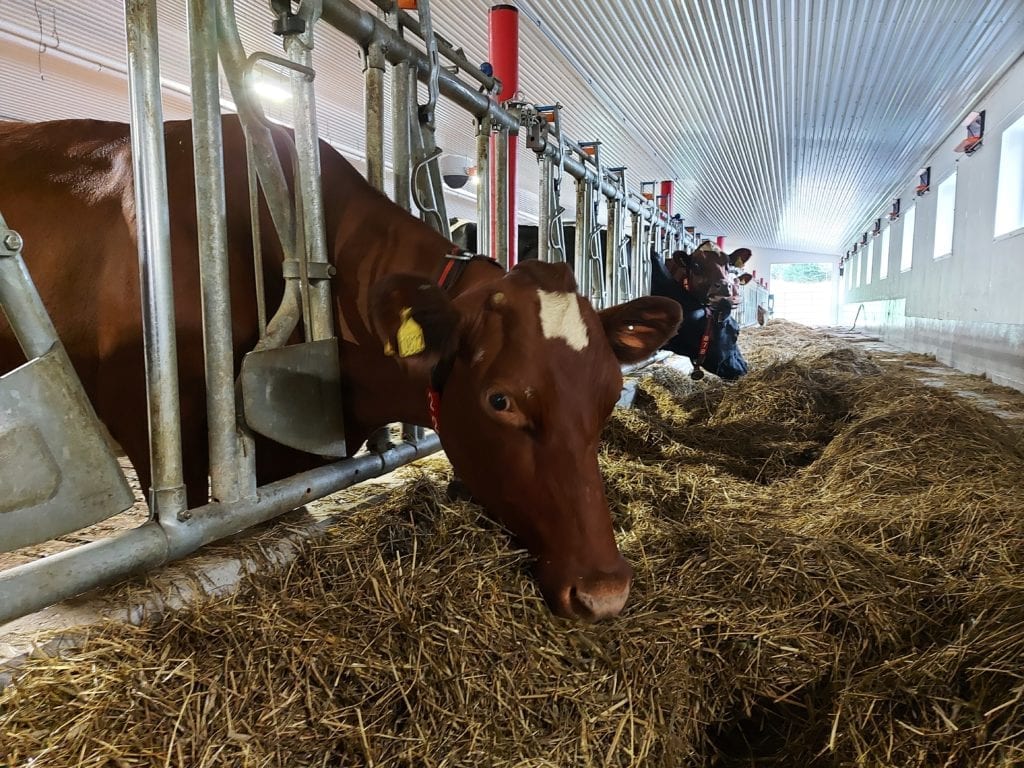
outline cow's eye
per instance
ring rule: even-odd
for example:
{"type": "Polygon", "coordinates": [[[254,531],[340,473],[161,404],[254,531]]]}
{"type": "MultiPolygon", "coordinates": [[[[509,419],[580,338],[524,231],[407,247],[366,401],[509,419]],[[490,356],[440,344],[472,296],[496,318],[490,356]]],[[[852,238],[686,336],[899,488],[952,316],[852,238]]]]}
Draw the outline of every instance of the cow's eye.
{"type": "Polygon", "coordinates": [[[491,407],[496,411],[505,411],[509,409],[510,405],[507,396],[502,393],[493,393],[488,397],[488,401],[491,407]]]}

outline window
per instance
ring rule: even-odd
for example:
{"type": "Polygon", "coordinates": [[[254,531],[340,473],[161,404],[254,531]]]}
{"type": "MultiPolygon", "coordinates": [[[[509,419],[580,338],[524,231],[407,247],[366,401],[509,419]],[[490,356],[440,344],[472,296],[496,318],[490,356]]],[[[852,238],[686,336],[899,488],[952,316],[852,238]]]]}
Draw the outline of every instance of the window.
{"type": "Polygon", "coordinates": [[[900,266],[901,272],[910,271],[912,264],[914,246],[916,206],[911,206],[903,217],[902,236],[902,244],[900,266]]]}
{"type": "Polygon", "coordinates": [[[775,263],[770,265],[770,282],[775,299],[774,316],[810,325],[824,326],[835,322],[833,278],[833,264],[827,263],[775,263]]]}
{"type": "Polygon", "coordinates": [[[875,251],[876,239],[872,238],[869,243],[866,258],[865,285],[869,285],[872,280],[873,264],[875,251]]]}
{"type": "Polygon", "coordinates": [[[861,254],[859,251],[855,260],[855,287],[860,287],[861,281],[861,254]]]}
{"type": "Polygon", "coordinates": [[[888,274],[890,243],[890,235],[891,225],[884,228],[880,237],[879,260],[879,279],[882,280],[886,279],[888,274]]]}
{"type": "Polygon", "coordinates": [[[952,254],[955,207],[956,185],[956,170],[940,183],[936,199],[936,215],[935,238],[933,257],[938,259],[952,254]]]}
{"type": "Polygon", "coordinates": [[[1024,116],[1021,116],[1003,132],[1001,143],[1000,162],[998,180],[994,236],[999,236],[1024,227],[1024,116]]]}

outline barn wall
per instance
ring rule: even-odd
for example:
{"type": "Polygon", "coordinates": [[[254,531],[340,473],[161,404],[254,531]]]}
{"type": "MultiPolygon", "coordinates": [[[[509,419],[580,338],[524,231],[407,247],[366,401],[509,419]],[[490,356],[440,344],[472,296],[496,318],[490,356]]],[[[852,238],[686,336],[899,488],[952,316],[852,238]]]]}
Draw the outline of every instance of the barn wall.
{"type": "MultiPolygon", "coordinates": [[[[832,307],[838,307],[841,299],[841,283],[836,279],[838,271],[838,256],[834,254],[813,253],[765,248],[737,239],[729,238],[726,242],[726,250],[730,252],[736,248],[745,247],[750,248],[753,255],[746,265],[746,271],[755,273],[757,279],[763,278],[767,281],[769,294],[772,290],[770,277],[772,264],[801,263],[831,263],[833,267],[833,296],[832,307]]],[[[832,322],[836,322],[837,318],[833,317],[832,322]]]]}
{"type": "MultiPolygon", "coordinates": [[[[921,166],[931,166],[931,191],[920,198],[914,195],[915,177],[895,194],[901,198],[904,216],[890,225],[889,274],[882,280],[879,275],[879,256],[875,257],[870,284],[866,283],[866,258],[854,259],[846,268],[860,271],[860,286],[844,286],[841,321],[877,333],[885,340],[909,350],[935,355],[938,360],[971,373],[987,374],[993,381],[1024,390],[1024,306],[1015,287],[1024,283],[1024,229],[994,238],[996,195],[1003,130],[1024,114],[1024,57],[975,105],[987,113],[983,147],[970,157],[952,151],[967,133],[958,125],[931,155],[922,159],[921,166]],[[957,177],[952,256],[934,259],[937,187],[956,168],[957,177]],[[901,273],[900,259],[906,210],[916,205],[913,265],[901,273]]],[[[878,217],[889,209],[891,199],[879,200],[878,217]]]]}

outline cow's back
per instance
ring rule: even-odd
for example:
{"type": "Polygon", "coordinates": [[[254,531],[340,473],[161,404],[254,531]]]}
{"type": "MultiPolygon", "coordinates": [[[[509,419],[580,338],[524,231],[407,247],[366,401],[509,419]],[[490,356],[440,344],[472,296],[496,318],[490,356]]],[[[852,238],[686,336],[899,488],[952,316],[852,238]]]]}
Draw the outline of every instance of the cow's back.
{"type": "MultiPolygon", "coordinates": [[[[124,293],[138,295],[137,266],[122,257],[134,248],[134,222],[126,219],[133,209],[129,135],[125,125],[95,121],[61,121],[37,124],[3,123],[0,127],[0,173],[5,182],[0,187],[0,209],[9,227],[21,234],[25,242],[24,259],[64,343],[73,357],[83,361],[80,374],[85,380],[93,374],[85,359],[97,356],[103,346],[108,349],[117,341],[100,333],[100,325],[114,307],[124,311],[124,293]]],[[[0,317],[0,361],[6,363],[11,354],[12,336],[0,317]]]]}

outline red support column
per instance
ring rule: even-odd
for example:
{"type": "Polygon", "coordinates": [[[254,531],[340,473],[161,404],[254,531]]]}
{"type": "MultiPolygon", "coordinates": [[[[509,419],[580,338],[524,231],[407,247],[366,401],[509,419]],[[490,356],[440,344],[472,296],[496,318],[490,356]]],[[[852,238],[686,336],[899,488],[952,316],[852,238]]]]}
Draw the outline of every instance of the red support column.
{"type": "Polygon", "coordinates": [[[720,235],[716,237],[716,244],[718,248],[724,250],[725,244],[725,236],[720,235]]]}
{"type": "Polygon", "coordinates": [[[664,180],[660,182],[660,194],[663,200],[662,208],[670,217],[674,214],[673,205],[674,182],[671,180],[664,180]]]}
{"type": "MultiPolygon", "coordinates": [[[[489,9],[489,58],[495,76],[503,83],[498,102],[503,103],[513,99],[518,91],[519,67],[519,16],[517,7],[509,4],[497,4],[489,9]]],[[[516,177],[518,136],[510,136],[508,140],[508,221],[509,227],[508,264],[510,268],[517,263],[517,210],[516,177]]],[[[495,197],[493,189],[491,193],[492,219],[491,232],[494,239],[495,197]]],[[[492,137],[491,157],[495,157],[492,137]]],[[[495,252],[495,244],[492,240],[491,253],[495,252]]]]}

